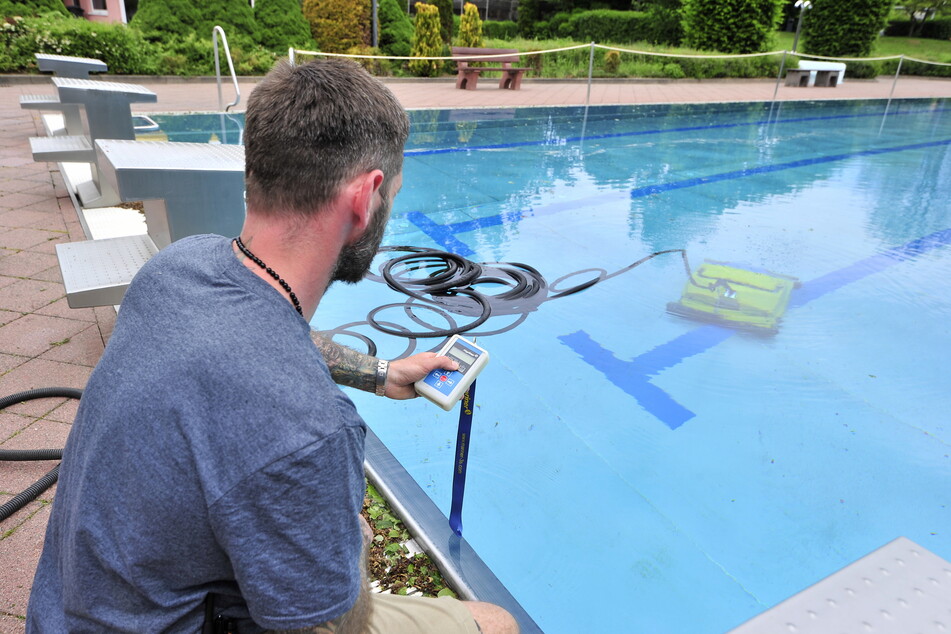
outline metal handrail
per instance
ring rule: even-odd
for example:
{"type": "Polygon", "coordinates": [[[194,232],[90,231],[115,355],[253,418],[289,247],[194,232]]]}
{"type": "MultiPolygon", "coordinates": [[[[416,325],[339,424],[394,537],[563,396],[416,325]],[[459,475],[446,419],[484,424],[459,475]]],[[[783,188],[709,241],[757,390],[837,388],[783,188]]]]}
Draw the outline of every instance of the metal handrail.
{"type": "Polygon", "coordinates": [[[235,106],[239,103],[241,95],[236,74],[234,69],[233,62],[225,33],[221,26],[216,25],[213,29],[213,36],[215,67],[217,82],[219,109],[227,112],[231,107],[235,106]],[[235,101],[223,106],[222,88],[218,44],[218,34],[220,33],[228,63],[236,94],[235,101]]]}

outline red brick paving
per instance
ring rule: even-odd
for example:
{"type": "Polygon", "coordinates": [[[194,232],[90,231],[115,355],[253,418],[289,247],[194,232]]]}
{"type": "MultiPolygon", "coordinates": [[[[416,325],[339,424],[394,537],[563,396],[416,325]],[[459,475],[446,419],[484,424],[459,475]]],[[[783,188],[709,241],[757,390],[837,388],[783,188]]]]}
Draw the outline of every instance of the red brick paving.
{"type": "MultiPolygon", "coordinates": [[[[38,113],[20,109],[17,97],[49,87],[48,79],[34,77],[34,85],[0,77],[0,397],[33,388],[54,386],[83,387],[113,328],[116,313],[109,307],[73,311],[66,305],[53,247],[56,242],[85,239],[57,165],[33,162],[27,138],[43,134],[38,113]]],[[[669,81],[594,81],[590,90],[590,104],[734,101],[770,101],[775,91],[778,100],[888,98],[893,84],[888,77],[870,81],[848,81],[836,88],[788,88],[767,80],[669,81]]],[[[0,634],[21,634],[32,579],[41,548],[55,487],[0,525],[0,634]]],[[[585,104],[589,89],[585,81],[524,81],[520,91],[503,91],[487,80],[475,91],[456,90],[451,80],[392,80],[387,83],[406,108],[491,107],[585,104]]],[[[32,401],[0,411],[0,449],[62,447],[77,406],[75,401],[60,398],[32,401]]],[[[158,94],[158,104],[134,104],[136,112],[209,111],[217,110],[217,88],[213,81],[123,77],[119,81],[144,84],[158,94]]],[[[0,504],[50,469],[51,462],[0,463],[0,504]]],[[[895,87],[894,98],[951,97],[951,80],[902,78],[895,87]]],[[[241,79],[242,100],[237,109],[242,110],[256,79],[241,79]]],[[[232,100],[232,86],[227,82],[224,89],[225,100],[232,100]]]]}

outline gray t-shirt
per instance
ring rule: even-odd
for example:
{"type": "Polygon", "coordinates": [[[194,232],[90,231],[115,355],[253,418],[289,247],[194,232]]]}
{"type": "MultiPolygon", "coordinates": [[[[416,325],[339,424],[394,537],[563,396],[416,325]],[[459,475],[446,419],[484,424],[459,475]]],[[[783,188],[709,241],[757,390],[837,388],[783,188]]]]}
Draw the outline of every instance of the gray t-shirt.
{"type": "Polygon", "coordinates": [[[358,518],[365,490],[363,467],[365,426],[351,402],[332,381],[325,363],[309,337],[309,326],[281,294],[237,261],[228,238],[196,235],[165,248],[142,268],[125,296],[112,337],[85,390],[66,448],[56,495],[28,611],[28,632],[124,631],[131,632],[196,632],[202,627],[205,595],[216,593],[218,605],[237,605],[231,612],[250,614],[257,626],[270,629],[300,628],[334,619],[353,606],[360,588],[359,560],[362,538],[358,518]]]}

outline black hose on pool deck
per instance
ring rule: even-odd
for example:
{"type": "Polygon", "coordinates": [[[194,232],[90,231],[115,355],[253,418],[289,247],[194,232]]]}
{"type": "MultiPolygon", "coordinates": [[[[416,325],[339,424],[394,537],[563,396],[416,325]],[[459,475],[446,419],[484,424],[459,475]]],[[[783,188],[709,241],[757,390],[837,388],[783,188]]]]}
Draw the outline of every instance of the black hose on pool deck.
{"type": "MultiPolygon", "coordinates": [[[[58,480],[59,465],[57,464],[52,470],[19,494],[0,506],[0,522],[6,519],[52,486],[58,480]]],[[[29,390],[0,398],[0,410],[15,404],[37,399],[63,397],[80,399],[82,394],[82,390],[73,388],[54,387],[29,390]]],[[[0,461],[22,461],[57,460],[62,457],[62,449],[10,450],[0,450],[0,461]]]]}

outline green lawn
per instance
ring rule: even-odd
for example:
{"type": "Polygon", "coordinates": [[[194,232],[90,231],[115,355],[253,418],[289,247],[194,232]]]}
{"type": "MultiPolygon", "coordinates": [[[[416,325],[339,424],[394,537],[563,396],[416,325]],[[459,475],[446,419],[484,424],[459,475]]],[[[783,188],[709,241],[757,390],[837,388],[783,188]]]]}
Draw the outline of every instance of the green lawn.
{"type": "MultiPolygon", "coordinates": [[[[951,63],[951,41],[902,37],[880,37],[876,43],[872,57],[882,57],[904,55],[928,61],[951,63]]],[[[791,50],[794,34],[786,32],[776,33],[775,49],[780,50],[791,50]]]]}

